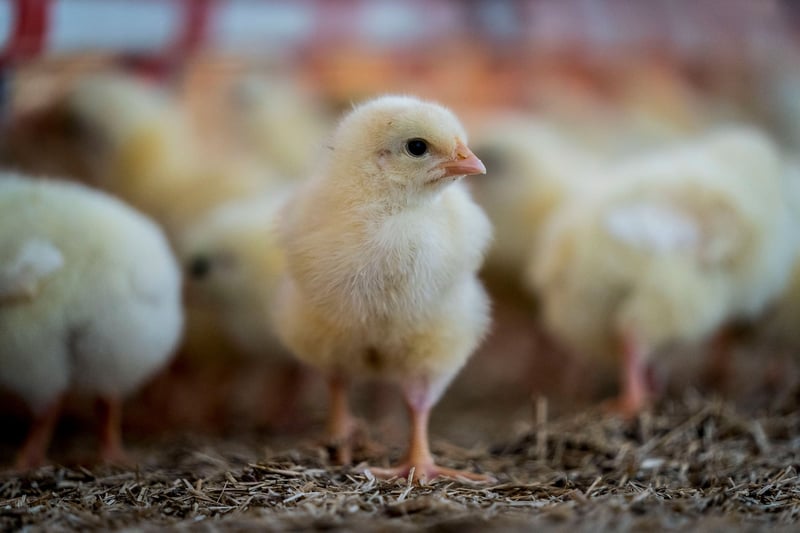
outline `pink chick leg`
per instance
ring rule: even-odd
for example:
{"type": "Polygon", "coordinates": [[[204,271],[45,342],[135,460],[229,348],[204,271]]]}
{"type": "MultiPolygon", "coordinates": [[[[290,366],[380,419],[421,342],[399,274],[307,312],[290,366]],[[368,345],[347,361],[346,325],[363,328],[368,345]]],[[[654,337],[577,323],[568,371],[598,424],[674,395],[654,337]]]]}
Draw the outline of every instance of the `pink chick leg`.
{"type": "Polygon", "coordinates": [[[17,456],[15,467],[19,470],[28,470],[39,467],[45,463],[47,449],[51,441],[54,430],[62,408],[63,398],[59,397],[42,412],[36,415],[33,421],[30,429],[25,441],[17,456]]]}
{"type": "Polygon", "coordinates": [[[650,401],[651,393],[645,359],[646,349],[634,333],[627,331],[622,334],[621,345],[623,358],[621,367],[620,380],[622,390],[618,398],[611,403],[610,409],[626,418],[632,418],[639,414],[647,405],[650,401]]]}
{"type": "Polygon", "coordinates": [[[97,398],[96,405],[96,410],[99,421],[100,460],[107,463],[124,464],[128,462],[128,458],[122,444],[121,432],[122,418],[122,404],[120,400],[116,398],[106,397],[97,398]]]}
{"type": "Polygon", "coordinates": [[[410,443],[406,457],[400,465],[389,468],[368,468],[377,477],[387,479],[396,477],[407,478],[413,468],[414,471],[412,481],[416,483],[424,483],[439,476],[457,479],[464,479],[477,482],[489,482],[495,480],[492,476],[473,473],[468,471],[447,468],[436,465],[433,457],[430,451],[428,431],[430,411],[439,394],[426,384],[416,387],[404,387],[404,394],[411,421],[410,443]]]}
{"type": "Polygon", "coordinates": [[[332,376],[329,381],[329,408],[327,428],[327,432],[329,443],[334,449],[334,460],[340,464],[349,464],[352,460],[352,438],[356,428],[356,422],[350,410],[347,395],[347,381],[339,376],[332,376]]]}

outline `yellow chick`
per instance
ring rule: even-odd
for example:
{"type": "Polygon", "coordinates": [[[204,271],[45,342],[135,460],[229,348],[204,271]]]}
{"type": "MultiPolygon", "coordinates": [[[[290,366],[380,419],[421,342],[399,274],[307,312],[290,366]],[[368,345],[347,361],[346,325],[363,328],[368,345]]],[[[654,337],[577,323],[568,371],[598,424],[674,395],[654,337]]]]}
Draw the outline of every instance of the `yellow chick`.
{"type": "Polygon", "coordinates": [[[173,238],[187,222],[223,200],[247,195],[259,190],[268,182],[272,174],[256,170],[240,163],[211,161],[200,152],[186,113],[166,91],[129,75],[118,73],[108,73],[84,78],[52,104],[15,120],[7,133],[3,154],[7,165],[32,173],[52,173],[81,181],[114,194],[159,221],[173,238]]]}
{"type": "Polygon", "coordinates": [[[487,213],[494,227],[494,239],[488,255],[486,267],[489,272],[518,284],[522,283],[530,251],[538,247],[540,230],[558,208],[582,187],[587,174],[601,165],[599,159],[559,132],[554,125],[544,121],[516,114],[511,116],[496,116],[483,127],[479,136],[473,143],[476,152],[488,165],[489,178],[469,184],[476,200],[487,213]]]}
{"type": "Polygon", "coordinates": [[[301,376],[294,360],[286,361],[285,352],[275,335],[272,312],[279,282],[285,271],[285,262],[283,252],[279,245],[275,222],[276,214],[287,198],[290,189],[284,188],[265,195],[229,202],[218,207],[190,226],[179,239],[178,250],[186,273],[188,306],[192,309],[205,308],[214,316],[232,342],[242,354],[281,363],[284,371],[279,390],[268,391],[279,400],[264,403],[272,406],[264,418],[267,423],[278,423],[287,417],[286,411],[293,406],[301,376]]]}
{"type": "Polygon", "coordinates": [[[550,330],[579,353],[622,360],[620,410],[629,416],[638,412],[649,400],[646,365],[656,350],[670,343],[693,343],[707,338],[729,319],[755,316],[785,285],[791,260],[791,247],[785,246],[791,229],[781,183],[781,162],[775,145],[757,130],[728,128],[696,141],[628,161],[603,178],[552,220],[539,255],[532,257],[527,278],[543,300],[545,322],[550,330]]]}
{"type": "Polygon", "coordinates": [[[298,82],[285,79],[272,79],[254,76],[249,76],[242,79],[234,88],[234,124],[244,143],[249,146],[252,152],[283,175],[291,178],[304,177],[310,174],[313,169],[314,159],[309,157],[309,153],[318,153],[329,131],[331,120],[317,98],[298,82]]]}
{"type": "MultiPolygon", "coordinates": [[[[794,250],[795,254],[789,282],[786,287],[764,316],[760,318],[757,324],[760,333],[759,337],[782,348],[790,347],[794,351],[800,344],[800,335],[797,327],[800,322],[800,234],[793,232],[792,239],[785,245],[794,250]]],[[[788,201],[794,228],[800,223],[800,161],[792,160],[786,166],[784,185],[785,196],[788,201]]]]}
{"type": "Polygon", "coordinates": [[[106,460],[120,460],[123,456],[120,433],[122,398],[134,390],[166,363],[179,339],[183,321],[180,271],[161,230],[148,219],[117,200],[77,184],[48,180],[34,180],[3,172],[0,176],[0,384],[25,400],[35,415],[33,425],[16,462],[23,469],[43,463],[64,393],[71,390],[98,396],[101,409],[101,457],[106,460]]]}
{"type": "Polygon", "coordinates": [[[800,260],[795,259],[788,285],[775,303],[758,323],[764,339],[781,347],[791,347],[795,352],[800,343],[800,334],[798,334],[798,324],[800,324],[800,260]]]}
{"type": "Polygon", "coordinates": [[[5,140],[7,159],[13,164],[33,172],[57,172],[125,198],[135,206],[151,212],[151,203],[159,200],[151,193],[170,186],[175,176],[181,178],[187,175],[186,169],[192,159],[193,142],[186,116],[166,92],[151,84],[121,73],[108,73],[84,78],[52,103],[18,118],[12,126],[5,140]]]}
{"type": "MultiPolygon", "coordinates": [[[[287,258],[287,270],[278,299],[277,327],[280,338],[302,360],[322,370],[330,379],[329,436],[338,444],[346,442],[352,428],[346,397],[346,379],[369,375],[399,384],[411,416],[411,437],[406,459],[396,468],[371,470],[377,475],[387,477],[412,475],[419,482],[441,475],[485,480],[483,476],[436,466],[428,447],[428,422],[431,409],[483,337],[490,323],[488,298],[476,275],[492,233],[489,221],[459,181],[465,175],[486,173],[484,165],[467,147],[467,135],[456,117],[446,108],[410,97],[384,96],[358,106],[336,128],[325,168],[299,190],[283,210],[280,231],[287,258]]],[[[344,446],[340,460],[350,461],[344,446]]]]}

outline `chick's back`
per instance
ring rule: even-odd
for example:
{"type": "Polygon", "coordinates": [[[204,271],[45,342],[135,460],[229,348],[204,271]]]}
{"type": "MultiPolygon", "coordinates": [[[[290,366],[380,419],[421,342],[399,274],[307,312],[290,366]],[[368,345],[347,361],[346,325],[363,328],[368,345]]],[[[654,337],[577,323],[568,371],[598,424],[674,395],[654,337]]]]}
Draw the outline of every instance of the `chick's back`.
{"type": "Polygon", "coordinates": [[[718,132],[694,143],[638,158],[620,166],[606,181],[559,214],[548,229],[543,254],[532,263],[528,278],[544,296],[548,325],[582,352],[613,352],[613,332],[624,324],[632,326],[654,345],[668,340],[695,341],[707,335],[727,318],[751,316],[760,311],[787,280],[789,261],[785,250],[786,208],[780,197],[779,167],[776,151],[761,135],[744,129],[718,132]],[[749,164],[738,163],[724,156],[733,146],[749,164]]]}
{"type": "Polygon", "coordinates": [[[32,242],[43,242],[62,256],[63,265],[44,277],[29,298],[0,303],[0,383],[22,396],[35,408],[40,407],[58,393],[71,387],[88,392],[119,396],[128,393],[165,362],[179,338],[183,319],[180,303],[180,272],[161,230],[148,219],[117,200],[79,185],[53,181],[38,181],[7,174],[0,176],[0,260],[5,268],[32,242]]]}

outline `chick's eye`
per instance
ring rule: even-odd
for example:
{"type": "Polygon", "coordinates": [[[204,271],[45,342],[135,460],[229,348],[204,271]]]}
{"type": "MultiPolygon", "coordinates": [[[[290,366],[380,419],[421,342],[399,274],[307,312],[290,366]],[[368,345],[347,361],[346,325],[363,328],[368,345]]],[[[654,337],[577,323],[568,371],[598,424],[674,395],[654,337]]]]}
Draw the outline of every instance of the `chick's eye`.
{"type": "Polygon", "coordinates": [[[407,141],[405,147],[407,152],[412,156],[416,157],[420,157],[427,153],[428,149],[428,145],[426,141],[422,139],[416,138],[407,141]]]}
{"type": "Polygon", "coordinates": [[[211,262],[209,258],[205,256],[196,256],[188,263],[188,271],[191,277],[195,279],[203,279],[210,273],[211,267],[211,262]]]}

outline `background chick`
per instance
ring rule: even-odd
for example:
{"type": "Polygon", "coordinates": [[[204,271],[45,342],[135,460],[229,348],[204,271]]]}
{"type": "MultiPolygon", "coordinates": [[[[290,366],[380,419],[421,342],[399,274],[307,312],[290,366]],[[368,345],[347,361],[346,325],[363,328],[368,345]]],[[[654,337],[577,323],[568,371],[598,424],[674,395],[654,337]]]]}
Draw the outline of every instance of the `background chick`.
{"type": "Polygon", "coordinates": [[[164,226],[169,236],[174,237],[190,221],[224,200],[248,195],[260,190],[276,176],[262,164],[257,168],[243,160],[223,160],[206,155],[195,136],[188,116],[174,97],[159,87],[132,76],[120,73],[104,73],[82,79],[52,103],[13,120],[7,131],[2,151],[5,166],[35,173],[50,173],[78,180],[116,195],[154,218],[164,226]]]}
{"type": "MultiPolygon", "coordinates": [[[[288,356],[276,337],[271,313],[279,281],[285,270],[284,254],[279,246],[276,228],[276,215],[291,190],[283,188],[261,196],[229,202],[218,207],[189,227],[179,239],[179,253],[186,273],[188,302],[192,309],[205,308],[216,319],[240,353],[261,361],[262,372],[255,372],[264,382],[263,362],[270,362],[268,373],[277,376],[276,383],[261,383],[260,406],[261,418],[264,423],[283,425],[296,420],[293,410],[303,379],[303,374],[296,361],[288,356]]],[[[241,398],[231,398],[232,390],[220,395],[229,403],[241,403],[245,396],[252,397],[241,385],[244,381],[240,375],[237,381],[241,398]]],[[[221,358],[221,373],[243,365],[232,365],[228,358],[221,358]]],[[[247,372],[253,374],[252,365],[245,365],[247,372]]]]}
{"type": "Polygon", "coordinates": [[[135,206],[158,215],[152,203],[160,201],[155,192],[171,187],[175,180],[187,176],[185,169],[192,158],[192,137],[187,118],[174,100],[164,91],[152,84],[128,75],[107,73],[83,78],[55,100],[14,119],[4,140],[4,157],[7,163],[36,173],[64,175],[125,198],[135,206]]]}
{"type": "MultiPolygon", "coordinates": [[[[6,136],[5,159],[15,167],[67,176],[107,191],[136,206],[161,224],[174,246],[187,228],[219,204],[261,192],[279,179],[262,163],[257,167],[249,159],[228,157],[203,149],[187,112],[175,96],[162,87],[128,74],[109,72],[84,77],[53,101],[13,121],[6,136]]],[[[216,309],[189,301],[186,305],[186,333],[178,356],[164,375],[159,377],[139,398],[143,414],[134,418],[137,427],[151,427],[148,414],[152,408],[164,406],[162,411],[169,427],[182,426],[201,427],[212,430],[229,421],[227,399],[219,395],[198,395],[197,390],[219,386],[225,369],[236,368],[222,355],[230,352],[229,336],[223,329],[216,309]]]]}
{"type": "Polygon", "coordinates": [[[334,121],[321,104],[320,98],[296,80],[272,78],[250,75],[240,80],[233,89],[233,110],[234,128],[238,133],[239,138],[259,160],[273,167],[281,174],[292,178],[305,177],[311,173],[315,160],[308,155],[318,153],[334,121]]]}
{"type": "MultiPolygon", "coordinates": [[[[780,351],[796,352],[800,344],[800,337],[797,326],[800,322],[800,236],[795,233],[787,245],[794,251],[794,256],[790,278],[785,288],[764,316],[760,317],[757,323],[757,338],[780,351]]],[[[786,166],[784,185],[784,193],[790,207],[791,223],[795,228],[800,222],[800,162],[796,160],[790,160],[786,166]]]]}
{"type": "Polygon", "coordinates": [[[626,414],[636,414],[645,404],[649,393],[645,365],[655,350],[675,342],[689,343],[704,340],[729,319],[755,317],[785,284],[791,262],[788,210],[782,192],[780,159],[774,144],[756,130],[730,128],[685,145],[671,148],[625,162],[556,217],[549,229],[540,256],[532,258],[528,279],[542,297],[546,324],[561,339],[581,354],[622,357],[620,409],[626,414]]]}
{"type": "Polygon", "coordinates": [[[481,126],[480,135],[472,142],[476,152],[487,164],[488,179],[475,180],[469,184],[476,200],[486,212],[493,224],[495,236],[486,262],[487,273],[515,285],[521,284],[529,255],[538,245],[540,231],[558,207],[579,190],[586,174],[600,165],[600,159],[557,130],[554,124],[517,113],[512,115],[495,116],[481,126]]]}
{"type": "Polygon", "coordinates": [[[42,463],[60,410],[61,398],[69,389],[97,396],[101,410],[101,458],[116,461],[123,457],[120,434],[121,398],[133,391],[165,363],[179,339],[183,319],[180,301],[180,272],[162,232],[151,221],[115,199],[76,184],[28,179],[5,173],[0,178],[0,384],[26,401],[34,414],[34,422],[16,463],[21,467],[33,467],[42,463]]]}
{"type": "MultiPolygon", "coordinates": [[[[364,103],[344,118],[334,134],[326,168],[293,196],[282,215],[281,238],[287,254],[287,272],[278,301],[277,325],[282,340],[301,359],[323,371],[331,381],[329,436],[342,445],[353,428],[346,401],[346,379],[357,376],[374,376],[400,384],[411,418],[411,437],[407,458],[396,468],[374,471],[381,476],[406,476],[413,467],[416,481],[443,475],[481,479],[485,477],[435,466],[428,444],[428,418],[432,407],[482,338],[489,325],[489,301],[476,275],[491,234],[489,222],[458,180],[465,175],[485,173],[484,164],[466,147],[466,134],[456,117],[443,107],[407,97],[388,96],[364,103]]],[[[350,461],[345,447],[339,460],[350,461]]]]}

